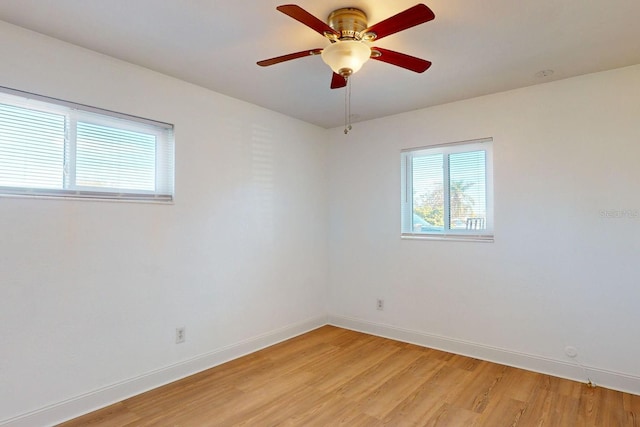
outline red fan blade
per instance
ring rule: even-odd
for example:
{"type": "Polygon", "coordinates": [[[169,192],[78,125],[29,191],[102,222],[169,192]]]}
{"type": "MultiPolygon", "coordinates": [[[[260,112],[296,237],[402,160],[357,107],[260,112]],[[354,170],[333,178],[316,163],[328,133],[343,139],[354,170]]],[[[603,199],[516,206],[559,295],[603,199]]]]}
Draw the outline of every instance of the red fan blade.
{"type": "Polygon", "coordinates": [[[376,24],[366,30],[365,33],[376,33],[375,41],[382,38],[417,25],[433,20],[435,17],[434,13],[424,4],[419,4],[376,24]]]}
{"type": "Polygon", "coordinates": [[[321,53],[323,49],[314,49],[310,50],[307,50],[295,53],[293,53],[273,58],[264,60],[257,62],[258,66],[268,66],[287,61],[303,57],[317,55],[321,53]]]}
{"type": "Polygon", "coordinates": [[[335,89],[344,87],[348,84],[345,78],[334,72],[332,76],[331,85],[331,89],[335,89]]]}
{"type": "Polygon", "coordinates": [[[372,52],[380,52],[379,56],[372,55],[371,58],[372,59],[384,62],[413,71],[417,73],[421,73],[425,71],[433,64],[429,61],[401,53],[376,47],[372,47],[372,52]]]}
{"type": "Polygon", "coordinates": [[[325,37],[325,33],[333,34],[337,36],[341,36],[337,31],[333,29],[327,24],[300,7],[296,5],[282,5],[277,7],[277,10],[285,14],[307,26],[325,37]]]}

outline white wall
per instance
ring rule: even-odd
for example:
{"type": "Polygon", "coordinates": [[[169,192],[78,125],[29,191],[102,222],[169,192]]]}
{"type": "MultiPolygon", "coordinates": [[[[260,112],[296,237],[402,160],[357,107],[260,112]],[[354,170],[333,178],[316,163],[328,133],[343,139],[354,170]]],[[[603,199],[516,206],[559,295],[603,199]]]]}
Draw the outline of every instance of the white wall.
{"type": "Polygon", "coordinates": [[[638,267],[640,241],[640,65],[511,91],[357,124],[348,136],[334,128],[329,157],[330,181],[330,322],[345,326],[578,379],[640,393],[640,271],[638,267]],[[494,137],[495,217],[495,243],[400,240],[400,149],[486,137],[494,137]],[[591,369],[585,374],[563,351],[568,344],[578,348],[578,360],[591,369]],[[632,217],[608,218],[601,216],[602,211],[631,210],[632,217]],[[374,309],[377,297],[385,300],[384,312],[374,309]]]}
{"type": "Polygon", "coordinates": [[[31,425],[48,424],[167,381],[326,323],[327,232],[326,157],[325,130],[143,69],[0,22],[0,85],[176,124],[176,200],[174,205],[0,198],[0,424],[31,425]],[[186,326],[186,344],[175,345],[174,334],[176,326],[186,326]]]}

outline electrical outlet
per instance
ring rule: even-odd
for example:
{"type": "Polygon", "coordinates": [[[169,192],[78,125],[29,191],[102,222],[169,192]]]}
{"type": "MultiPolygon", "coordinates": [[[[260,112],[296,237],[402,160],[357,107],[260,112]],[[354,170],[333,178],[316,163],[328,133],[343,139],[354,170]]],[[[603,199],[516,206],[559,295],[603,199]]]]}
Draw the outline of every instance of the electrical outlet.
{"type": "Polygon", "coordinates": [[[183,343],[185,342],[186,337],[185,333],[186,335],[185,327],[178,327],[180,328],[176,328],[175,340],[176,344],[183,343]]]}
{"type": "Polygon", "coordinates": [[[377,299],[376,308],[380,311],[384,310],[384,300],[382,299],[377,299]]]}

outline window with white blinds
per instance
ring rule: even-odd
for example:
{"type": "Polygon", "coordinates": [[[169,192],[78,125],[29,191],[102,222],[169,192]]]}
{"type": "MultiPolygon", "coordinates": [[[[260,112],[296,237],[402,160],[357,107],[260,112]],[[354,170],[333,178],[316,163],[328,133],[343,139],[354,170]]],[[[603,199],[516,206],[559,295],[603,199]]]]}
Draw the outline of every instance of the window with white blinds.
{"type": "Polygon", "coordinates": [[[493,184],[492,161],[492,139],[486,139],[407,150],[401,153],[402,182],[401,229],[403,237],[493,241],[493,184]]]}
{"type": "Polygon", "coordinates": [[[0,195],[60,197],[171,202],[174,194],[174,141],[172,125],[4,88],[0,88],[0,195]]]}

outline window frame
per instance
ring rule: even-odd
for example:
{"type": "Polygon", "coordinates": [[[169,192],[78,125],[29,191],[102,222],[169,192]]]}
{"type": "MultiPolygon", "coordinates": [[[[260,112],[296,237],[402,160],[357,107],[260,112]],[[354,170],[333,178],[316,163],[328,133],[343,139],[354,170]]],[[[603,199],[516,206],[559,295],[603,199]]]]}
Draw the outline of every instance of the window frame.
{"type": "Polygon", "coordinates": [[[63,176],[61,188],[46,188],[22,186],[0,186],[0,197],[27,197],[63,199],[79,199],[163,203],[173,203],[175,191],[175,153],[174,128],[172,124],[80,104],[0,86],[0,102],[17,107],[31,109],[65,116],[64,161],[60,170],[63,176]],[[77,185],[76,177],[77,165],[77,131],[79,122],[155,136],[154,163],[154,190],[147,190],[128,188],[77,185]]]}
{"type": "Polygon", "coordinates": [[[401,150],[401,238],[408,239],[494,242],[494,216],[493,149],[493,137],[411,148],[401,150]],[[450,189],[451,185],[449,177],[449,155],[475,151],[485,151],[485,182],[486,216],[485,230],[466,229],[450,229],[450,189]],[[413,206],[414,201],[413,188],[413,158],[419,156],[443,154],[443,194],[444,227],[443,231],[435,231],[417,232],[412,229],[414,211],[413,206]]]}

